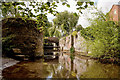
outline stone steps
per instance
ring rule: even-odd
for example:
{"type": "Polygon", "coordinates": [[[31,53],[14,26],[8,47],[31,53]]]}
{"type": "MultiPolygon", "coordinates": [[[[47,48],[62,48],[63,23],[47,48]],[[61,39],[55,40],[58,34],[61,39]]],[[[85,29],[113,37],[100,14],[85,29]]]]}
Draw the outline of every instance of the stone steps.
{"type": "Polygon", "coordinates": [[[24,54],[20,55],[14,55],[15,57],[20,59],[21,60],[29,60],[29,56],[23,55],[24,54]]]}

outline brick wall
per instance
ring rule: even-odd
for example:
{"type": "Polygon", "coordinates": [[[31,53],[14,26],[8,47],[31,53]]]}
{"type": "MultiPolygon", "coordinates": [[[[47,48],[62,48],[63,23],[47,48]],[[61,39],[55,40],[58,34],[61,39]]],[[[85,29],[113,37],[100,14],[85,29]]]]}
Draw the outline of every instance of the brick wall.
{"type": "Polygon", "coordinates": [[[120,6],[119,4],[118,11],[118,23],[120,26],[120,6]]]}
{"type": "Polygon", "coordinates": [[[113,5],[111,9],[109,14],[110,16],[110,20],[117,22],[119,22],[120,20],[120,5],[113,5]]]}

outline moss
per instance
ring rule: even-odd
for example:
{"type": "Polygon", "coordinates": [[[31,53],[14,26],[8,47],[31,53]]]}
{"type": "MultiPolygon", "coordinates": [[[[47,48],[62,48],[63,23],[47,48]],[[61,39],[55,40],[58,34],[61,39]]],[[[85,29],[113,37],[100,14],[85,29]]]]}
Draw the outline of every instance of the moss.
{"type": "Polygon", "coordinates": [[[74,36],[78,35],[77,34],[77,31],[73,31],[72,34],[74,36]]]}
{"type": "MultiPolygon", "coordinates": [[[[2,34],[3,32],[2,37],[3,37],[2,39],[4,40],[2,40],[4,44],[1,46],[4,46],[3,53],[7,50],[5,49],[12,50],[12,47],[10,46],[15,45],[15,48],[17,48],[21,49],[23,54],[25,53],[26,54],[31,54],[35,52],[37,52],[35,51],[39,49],[37,48],[41,48],[37,46],[42,46],[42,44],[38,44],[38,40],[39,42],[42,41],[42,34],[38,29],[37,31],[37,26],[36,21],[26,19],[24,20],[21,18],[8,18],[1,21],[3,22],[2,26],[2,34]],[[16,35],[13,37],[9,35],[11,35],[16,35]]],[[[10,52],[8,51],[7,51],[8,53],[10,52]]]]}
{"type": "Polygon", "coordinates": [[[66,37],[63,37],[64,40],[66,40],[66,37]]]}

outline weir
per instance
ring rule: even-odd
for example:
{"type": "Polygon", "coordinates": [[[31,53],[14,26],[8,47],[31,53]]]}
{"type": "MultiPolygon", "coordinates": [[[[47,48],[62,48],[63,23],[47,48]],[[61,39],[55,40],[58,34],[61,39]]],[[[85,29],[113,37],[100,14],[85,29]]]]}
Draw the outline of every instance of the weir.
{"type": "Polygon", "coordinates": [[[60,50],[59,41],[59,39],[55,37],[47,37],[47,39],[44,39],[44,58],[47,59],[51,59],[58,58],[60,50]]]}

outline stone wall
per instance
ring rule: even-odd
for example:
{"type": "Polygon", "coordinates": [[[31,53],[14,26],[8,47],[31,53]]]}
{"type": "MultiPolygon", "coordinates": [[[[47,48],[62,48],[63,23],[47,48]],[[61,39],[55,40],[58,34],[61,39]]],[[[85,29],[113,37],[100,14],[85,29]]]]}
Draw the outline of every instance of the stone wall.
{"type": "Polygon", "coordinates": [[[63,50],[69,50],[70,49],[72,45],[71,46],[72,42],[71,44],[72,40],[72,36],[71,38],[72,35],[69,35],[69,36],[62,38],[59,40],[60,49],[63,50]]]}
{"type": "Polygon", "coordinates": [[[5,50],[6,46],[4,46],[5,45],[11,46],[12,44],[13,48],[12,46],[12,50],[14,47],[14,49],[18,49],[21,51],[18,51],[22,54],[28,55],[41,56],[43,55],[43,33],[41,32],[37,29],[37,25],[35,21],[31,20],[26,20],[26,19],[24,20],[20,18],[10,18],[2,20],[2,36],[3,38],[7,38],[11,37],[11,39],[7,41],[6,40],[6,44],[4,41],[3,48],[5,49],[3,49],[3,53],[9,54],[11,52],[8,52],[5,50]],[[10,41],[12,42],[7,42],[10,41]]]}
{"type": "Polygon", "coordinates": [[[88,46],[86,41],[80,34],[80,32],[79,32],[74,36],[70,35],[66,37],[60,39],[59,43],[61,50],[70,50],[71,46],[73,45],[75,49],[75,51],[80,52],[82,52],[87,53],[91,51],[88,50],[88,46]]]}
{"type": "Polygon", "coordinates": [[[86,41],[80,34],[80,33],[79,31],[75,37],[74,35],[74,45],[75,51],[88,53],[89,51],[88,52],[88,47],[86,41]]]}

